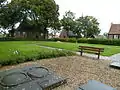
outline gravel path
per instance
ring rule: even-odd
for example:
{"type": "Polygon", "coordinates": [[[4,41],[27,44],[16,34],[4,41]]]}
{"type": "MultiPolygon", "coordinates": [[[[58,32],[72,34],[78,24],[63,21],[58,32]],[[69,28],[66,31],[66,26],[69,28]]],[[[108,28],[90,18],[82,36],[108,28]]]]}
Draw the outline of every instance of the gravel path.
{"type": "Polygon", "coordinates": [[[109,64],[112,62],[108,60],[97,60],[90,58],[78,56],[70,56],[68,57],[63,57],[51,59],[46,59],[34,62],[29,62],[17,65],[11,66],[9,66],[1,67],[0,70],[6,70],[14,68],[21,67],[32,64],[38,64],[46,67],[57,73],[59,75],[63,77],[64,77],[68,78],[67,83],[68,81],[67,85],[65,85],[54,90],[72,90],[79,86],[80,85],[87,83],[87,81],[92,79],[93,80],[97,80],[101,82],[111,86],[115,88],[120,87],[120,70],[111,68],[110,69],[109,64]]]}

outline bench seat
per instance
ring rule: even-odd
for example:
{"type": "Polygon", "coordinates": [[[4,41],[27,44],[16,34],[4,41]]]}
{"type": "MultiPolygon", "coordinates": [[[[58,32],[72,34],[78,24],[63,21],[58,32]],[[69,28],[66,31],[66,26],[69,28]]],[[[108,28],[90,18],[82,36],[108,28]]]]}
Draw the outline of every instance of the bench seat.
{"type": "Polygon", "coordinates": [[[104,51],[104,48],[93,47],[87,46],[79,46],[79,51],[82,57],[83,52],[92,53],[98,55],[98,60],[100,56],[100,53],[104,51]]]}

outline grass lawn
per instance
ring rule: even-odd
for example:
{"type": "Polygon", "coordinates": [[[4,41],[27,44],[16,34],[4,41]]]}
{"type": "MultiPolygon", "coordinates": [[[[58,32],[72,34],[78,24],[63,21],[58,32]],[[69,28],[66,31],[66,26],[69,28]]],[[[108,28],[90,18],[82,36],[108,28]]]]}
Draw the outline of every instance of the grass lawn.
{"type": "Polygon", "coordinates": [[[105,49],[103,53],[101,54],[104,56],[110,56],[115,54],[120,53],[120,46],[103,45],[93,44],[77,43],[78,44],[74,43],[60,42],[41,41],[8,41],[4,42],[0,42],[0,65],[1,63],[1,62],[6,64],[9,65],[12,61],[12,64],[15,63],[18,63],[26,61],[30,61],[32,57],[32,60],[47,58],[52,57],[65,56],[66,54],[67,53],[57,52],[51,52],[54,51],[46,48],[44,48],[40,47],[39,45],[52,47],[65,49],[67,50],[78,51],[78,46],[81,45],[88,46],[101,47],[105,49]],[[15,59],[15,62],[14,61],[15,59]],[[4,62],[5,61],[7,62],[4,62]]]}
{"type": "Polygon", "coordinates": [[[120,53],[120,46],[104,45],[96,44],[92,44],[78,43],[74,43],[60,42],[54,42],[42,41],[38,42],[40,41],[35,42],[39,45],[47,46],[52,47],[65,49],[69,50],[78,51],[78,47],[79,45],[88,46],[99,47],[104,48],[104,52],[102,53],[101,54],[101,55],[106,56],[110,56],[115,54],[120,53]]]}
{"type": "Polygon", "coordinates": [[[11,58],[13,55],[14,57],[17,56],[17,53],[21,55],[27,55],[33,53],[34,53],[39,50],[40,52],[41,50],[42,52],[43,48],[41,48],[38,46],[31,44],[31,42],[16,42],[12,41],[14,42],[10,41],[11,42],[6,41],[8,42],[0,42],[0,59],[4,59],[11,58]]]}
{"type": "Polygon", "coordinates": [[[41,47],[35,45],[30,42],[13,42],[9,41],[11,42],[0,42],[0,60],[4,59],[5,60],[9,58],[9,59],[15,57],[13,58],[23,55],[27,56],[25,55],[30,55],[35,54],[39,51],[44,51],[42,50],[46,51],[48,49],[43,48],[39,48],[41,47]]]}
{"type": "Polygon", "coordinates": [[[6,64],[5,65],[15,64],[27,61],[31,61],[40,59],[49,58],[63,56],[68,55],[73,53],[62,51],[54,50],[53,50],[45,48],[43,48],[33,43],[35,42],[32,41],[8,41],[4,42],[0,42],[0,64],[2,65],[6,64]]]}

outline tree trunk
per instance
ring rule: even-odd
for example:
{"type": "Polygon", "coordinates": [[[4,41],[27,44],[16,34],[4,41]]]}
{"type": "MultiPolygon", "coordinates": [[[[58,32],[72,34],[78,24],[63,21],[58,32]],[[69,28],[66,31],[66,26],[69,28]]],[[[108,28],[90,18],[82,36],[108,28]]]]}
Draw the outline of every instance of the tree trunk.
{"type": "Polygon", "coordinates": [[[47,29],[45,26],[43,33],[43,39],[46,39],[47,29]]]}
{"type": "Polygon", "coordinates": [[[69,38],[69,31],[67,29],[66,34],[67,32],[67,38],[69,38]]]}
{"type": "Polygon", "coordinates": [[[13,37],[14,37],[15,30],[13,25],[12,27],[12,30],[10,30],[10,36],[13,37]]]}
{"type": "Polygon", "coordinates": [[[55,30],[54,28],[54,39],[56,34],[55,30]]]}
{"type": "Polygon", "coordinates": [[[14,37],[15,30],[13,28],[10,32],[10,36],[13,37],[14,37]]]}

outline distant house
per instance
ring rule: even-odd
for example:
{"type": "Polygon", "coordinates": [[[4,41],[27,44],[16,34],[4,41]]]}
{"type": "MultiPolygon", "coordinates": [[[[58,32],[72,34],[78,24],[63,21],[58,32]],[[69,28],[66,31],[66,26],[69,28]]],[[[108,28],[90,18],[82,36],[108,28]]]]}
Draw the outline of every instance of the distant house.
{"type": "Polygon", "coordinates": [[[62,30],[59,37],[62,38],[74,37],[78,36],[71,31],[68,31],[68,35],[66,30],[62,30]]]}
{"type": "MultiPolygon", "coordinates": [[[[36,28],[34,27],[36,26],[33,26],[27,23],[21,23],[17,29],[15,33],[15,37],[28,38],[42,39],[44,39],[43,32],[45,30],[41,30],[44,29],[42,27],[36,28]]],[[[45,38],[48,38],[48,33],[47,31],[45,38]]]]}
{"type": "Polygon", "coordinates": [[[120,39],[120,24],[111,24],[111,26],[108,34],[108,38],[111,39],[120,39]]]}
{"type": "Polygon", "coordinates": [[[59,35],[56,34],[55,36],[53,33],[49,33],[48,36],[49,39],[54,38],[59,38],[59,35]]]}
{"type": "Polygon", "coordinates": [[[103,39],[108,38],[103,35],[98,35],[93,38],[103,39]]]}

